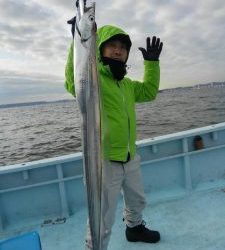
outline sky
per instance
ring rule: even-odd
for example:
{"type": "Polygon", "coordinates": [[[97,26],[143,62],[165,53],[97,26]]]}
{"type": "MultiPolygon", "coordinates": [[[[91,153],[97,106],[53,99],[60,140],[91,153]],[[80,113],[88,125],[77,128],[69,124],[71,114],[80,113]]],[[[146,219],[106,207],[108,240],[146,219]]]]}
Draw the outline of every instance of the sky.
{"type": "MultiPolygon", "coordinates": [[[[190,86],[203,83],[225,81],[225,0],[219,0],[138,0],[116,0],[112,1],[96,0],[96,20],[98,27],[107,24],[117,25],[124,29],[130,36],[133,44],[128,62],[129,67],[128,76],[134,79],[142,80],[143,74],[143,62],[142,55],[138,48],[146,46],[146,37],[155,35],[163,41],[164,45],[160,58],[161,74],[160,89],[190,86]]],[[[35,101],[49,101],[73,98],[64,90],[64,72],[68,49],[72,39],[69,25],[65,22],[75,15],[75,0],[0,0],[0,104],[35,101]]]]}

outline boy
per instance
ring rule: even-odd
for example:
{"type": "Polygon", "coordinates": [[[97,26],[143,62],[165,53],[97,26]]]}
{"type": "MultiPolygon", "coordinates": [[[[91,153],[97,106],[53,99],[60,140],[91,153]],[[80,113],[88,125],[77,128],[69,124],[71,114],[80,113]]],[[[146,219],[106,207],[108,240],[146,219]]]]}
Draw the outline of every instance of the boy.
{"type": "MultiPolygon", "coordinates": [[[[114,220],[118,197],[122,189],[125,204],[124,213],[124,220],[126,224],[125,234],[128,241],[135,242],[139,241],[151,243],[155,243],[160,240],[160,236],[159,232],[151,230],[145,227],[145,223],[142,218],[142,212],[146,204],[141,176],[140,165],[140,158],[136,153],[136,148],[135,144],[136,138],[136,129],[135,106],[135,102],[144,102],[154,100],[158,92],[160,75],[159,58],[163,46],[159,38],[153,37],[153,39],[147,38],[147,49],[139,48],[144,58],[144,63],[145,69],[143,82],[134,81],[126,77],[126,63],[128,59],[130,49],[132,44],[129,35],[119,28],[111,25],[106,25],[97,30],[97,52],[98,68],[101,87],[102,99],[105,121],[107,129],[107,140],[106,144],[110,146],[107,149],[108,154],[103,171],[102,196],[103,201],[102,208],[102,249],[106,250],[108,245],[114,220]]],[[[68,91],[75,96],[74,88],[73,69],[73,48],[71,46],[66,67],[66,80],[65,85],[68,91]]],[[[87,233],[86,249],[92,249],[90,238],[90,233],[87,233]]]]}

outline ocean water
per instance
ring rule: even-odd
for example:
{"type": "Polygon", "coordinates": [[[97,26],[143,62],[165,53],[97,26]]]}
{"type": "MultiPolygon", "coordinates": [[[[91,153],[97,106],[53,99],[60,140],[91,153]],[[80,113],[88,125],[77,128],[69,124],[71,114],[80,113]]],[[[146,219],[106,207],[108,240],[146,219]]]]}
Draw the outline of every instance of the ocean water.
{"type": "MultiPolygon", "coordinates": [[[[60,103],[50,103],[39,105],[9,108],[0,108],[0,166],[8,165],[36,160],[69,154],[81,151],[80,121],[77,106],[75,101],[67,101],[60,103]]],[[[137,120],[137,138],[138,140],[200,127],[225,122],[225,88],[210,88],[204,87],[199,89],[193,88],[186,88],[160,92],[155,100],[149,103],[137,104],[136,108],[137,120]]]]}

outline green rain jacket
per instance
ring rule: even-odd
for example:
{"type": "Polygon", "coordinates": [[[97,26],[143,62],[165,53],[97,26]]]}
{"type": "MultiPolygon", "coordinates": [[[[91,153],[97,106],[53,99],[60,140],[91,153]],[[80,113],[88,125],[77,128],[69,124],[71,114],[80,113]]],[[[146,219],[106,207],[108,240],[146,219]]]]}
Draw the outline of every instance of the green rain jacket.
{"type": "MultiPolygon", "coordinates": [[[[100,59],[100,53],[99,48],[105,41],[118,34],[128,35],[122,30],[114,26],[106,25],[97,30],[97,47],[98,67],[102,97],[103,109],[104,114],[102,115],[105,117],[103,127],[107,128],[104,133],[103,138],[107,138],[107,142],[104,143],[108,145],[107,156],[108,159],[114,161],[126,161],[128,153],[129,152],[132,160],[134,158],[136,151],[136,147],[135,143],[136,139],[136,126],[135,103],[138,102],[146,102],[154,100],[158,92],[160,75],[159,61],[144,61],[144,77],[143,82],[131,80],[130,78],[125,77],[120,81],[118,81],[113,77],[108,65],[103,65],[100,59]]],[[[65,87],[71,94],[75,96],[73,62],[73,46],[71,45],[68,56],[65,73],[66,78],[65,83],[65,87]]]]}

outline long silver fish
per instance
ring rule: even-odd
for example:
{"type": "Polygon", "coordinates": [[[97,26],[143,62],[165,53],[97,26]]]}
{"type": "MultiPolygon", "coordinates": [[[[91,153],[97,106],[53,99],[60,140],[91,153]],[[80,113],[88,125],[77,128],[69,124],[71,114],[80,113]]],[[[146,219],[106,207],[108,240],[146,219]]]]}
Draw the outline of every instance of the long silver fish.
{"type": "Polygon", "coordinates": [[[92,3],[90,7],[86,7],[86,1],[80,0],[77,3],[77,11],[75,28],[74,47],[74,57],[75,87],[76,97],[81,116],[81,120],[83,155],[84,162],[83,160],[87,196],[89,219],[93,250],[101,250],[101,189],[102,167],[101,129],[100,94],[96,60],[96,35],[95,12],[95,3],[92,3]]]}

